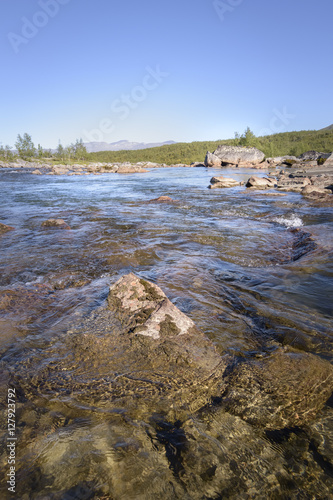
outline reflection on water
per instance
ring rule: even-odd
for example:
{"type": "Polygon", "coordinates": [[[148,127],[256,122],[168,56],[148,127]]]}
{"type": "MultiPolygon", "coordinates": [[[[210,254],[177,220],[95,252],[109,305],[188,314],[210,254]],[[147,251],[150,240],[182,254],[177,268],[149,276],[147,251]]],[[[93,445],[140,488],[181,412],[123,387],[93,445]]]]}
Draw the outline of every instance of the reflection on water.
{"type": "MultiPolygon", "coordinates": [[[[96,349],[89,342],[78,367],[72,360],[76,328],[85,323],[87,336],[104,338],[105,330],[94,331],[94,314],[104,308],[109,285],[130,271],[152,281],[213,340],[221,354],[226,353],[238,359],[269,351],[279,345],[287,345],[332,360],[332,232],[333,212],[332,208],[313,208],[297,194],[289,193],[283,197],[249,193],[242,187],[225,190],[208,190],[209,179],[221,171],[194,168],[153,170],[145,175],[111,175],[72,177],[49,177],[1,172],[2,198],[0,221],[16,228],[0,237],[0,310],[1,394],[6,395],[8,384],[17,387],[17,492],[13,499],[154,499],[281,498],[329,498],[332,490],[333,464],[333,411],[330,402],[308,427],[265,432],[222,410],[217,401],[197,412],[189,412],[176,421],[167,420],[149,401],[141,400],[135,414],[128,412],[127,404],[117,407],[106,397],[110,374],[99,361],[96,349]],[[71,231],[45,229],[40,226],[47,218],[62,218],[70,225],[71,231]],[[168,195],[177,202],[169,204],[145,203],[161,195],[168,195]]],[[[253,171],[232,170],[224,174],[245,181],[253,171]]],[[[7,466],[6,433],[3,434],[1,461],[3,471],[7,466]]],[[[3,411],[1,429],[7,429],[3,411]]],[[[116,353],[126,361],[126,352],[116,353]]],[[[7,489],[2,475],[2,488],[7,489]]]]}

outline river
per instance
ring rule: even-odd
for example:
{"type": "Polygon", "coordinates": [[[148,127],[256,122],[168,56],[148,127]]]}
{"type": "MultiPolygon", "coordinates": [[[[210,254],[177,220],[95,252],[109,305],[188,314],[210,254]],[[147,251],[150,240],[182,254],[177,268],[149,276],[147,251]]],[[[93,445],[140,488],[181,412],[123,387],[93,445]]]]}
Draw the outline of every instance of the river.
{"type": "MultiPolygon", "coordinates": [[[[16,388],[16,492],[7,498],[47,500],[76,499],[141,499],[296,498],[331,498],[333,474],[333,401],[329,401],[317,418],[306,427],[266,432],[246,424],[239,418],[219,413],[218,403],[189,416],[185,423],[126,418],[126,408],[111,411],[105,401],[89,406],[78,405],[70,395],[57,391],[40,394],[37,390],[22,389],[22,380],[31,380],[44,363],[57,362],[56,351],[64,347],[69,330],[105,305],[109,287],[125,274],[132,272],[157,284],[177,307],[187,314],[215,344],[218,351],[239,358],[258,355],[279,345],[288,345],[332,362],[333,237],[333,208],[313,206],[298,193],[280,193],[276,196],[242,187],[207,190],[211,176],[221,174],[221,170],[201,168],[161,168],[142,174],[119,175],[39,176],[7,169],[0,170],[1,199],[0,222],[16,228],[0,236],[1,401],[5,410],[8,386],[16,388]],[[71,230],[47,229],[41,226],[47,218],[62,218],[71,230]],[[162,195],[170,196],[175,203],[146,203],[162,195]]],[[[3,411],[1,469],[7,472],[6,417],[3,411]]],[[[254,170],[224,169],[223,175],[246,181],[254,170]]],[[[6,490],[5,477],[2,473],[1,486],[6,490]]]]}

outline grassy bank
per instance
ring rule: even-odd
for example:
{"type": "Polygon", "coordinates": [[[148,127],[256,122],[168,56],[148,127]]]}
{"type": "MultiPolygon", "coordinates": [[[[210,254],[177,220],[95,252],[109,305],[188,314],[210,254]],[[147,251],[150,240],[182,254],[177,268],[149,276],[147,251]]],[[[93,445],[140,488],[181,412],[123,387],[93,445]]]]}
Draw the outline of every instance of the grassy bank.
{"type": "MultiPolygon", "coordinates": [[[[207,150],[213,152],[219,144],[238,145],[239,139],[231,139],[229,140],[207,141],[187,143],[179,143],[153,148],[131,151],[105,151],[87,154],[89,161],[104,162],[123,162],[128,161],[133,163],[141,161],[147,161],[170,164],[179,163],[184,163],[188,164],[198,161],[203,161],[207,150]]],[[[246,145],[256,147],[264,152],[267,157],[285,155],[293,155],[297,156],[308,150],[315,150],[323,152],[333,152],[333,128],[329,128],[316,131],[305,131],[281,133],[262,137],[253,137],[246,145]]]]}

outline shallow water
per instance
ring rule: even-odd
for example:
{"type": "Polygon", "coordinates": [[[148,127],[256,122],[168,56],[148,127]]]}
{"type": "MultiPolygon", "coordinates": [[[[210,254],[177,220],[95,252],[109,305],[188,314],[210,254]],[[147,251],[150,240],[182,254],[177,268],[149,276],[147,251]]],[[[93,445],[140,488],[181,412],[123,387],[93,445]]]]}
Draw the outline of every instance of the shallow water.
{"type": "MultiPolygon", "coordinates": [[[[44,391],[34,390],[34,375],[70,356],[69,336],[74,328],[105,304],[109,286],[123,275],[132,272],[153,282],[214,341],[219,352],[242,358],[268,351],[281,343],[332,360],[333,209],[313,207],[297,193],[277,197],[241,188],[207,190],[209,179],[222,171],[202,168],[155,169],[148,174],[83,176],[38,176],[0,170],[1,198],[0,221],[16,228],[0,237],[0,311],[1,393],[7,395],[8,384],[18,388],[17,411],[17,493],[11,499],[76,499],[104,498],[125,499],[310,498],[331,498],[333,472],[333,414],[330,402],[307,429],[294,429],[265,433],[222,411],[217,404],[187,416],[182,422],[167,422],[153,412],[148,402],[135,418],[126,414],[126,407],[115,410],[102,398],[79,404],[65,387],[44,391]],[[43,229],[40,224],[48,218],[62,218],[70,225],[70,230],[43,229]],[[172,204],[146,203],[163,194],[177,201],[172,204]]],[[[73,377],[81,373],[98,385],[106,375],[96,361],[92,372],[86,373],[84,362],[80,369],[73,365],[73,377]]],[[[246,181],[253,171],[224,169],[223,175],[246,181]]],[[[4,446],[1,458],[2,469],[6,471],[7,451],[4,446]]]]}

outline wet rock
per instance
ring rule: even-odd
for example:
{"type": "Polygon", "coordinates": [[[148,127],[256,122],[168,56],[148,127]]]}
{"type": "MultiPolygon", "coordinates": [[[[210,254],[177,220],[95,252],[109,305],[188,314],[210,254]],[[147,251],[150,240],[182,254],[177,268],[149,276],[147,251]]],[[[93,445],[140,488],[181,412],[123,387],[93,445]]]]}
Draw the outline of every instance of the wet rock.
{"type": "Polygon", "coordinates": [[[318,453],[316,454],[320,456],[324,459],[323,462],[327,468],[333,470],[333,407],[327,407],[323,412],[323,414],[316,422],[311,425],[307,427],[306,431],[310,436],[311,440],[312,450],[318,453]]]}
{"type": "Polygon", "coordinates": [[[179,418],[204,406],[222,393],[226,386],[224,374],[230,358],[218,354],[213,343],[196,327],[192,320],[175,307],[160,289],[154,284],[130,274],[121,279],[110,288],[107,307],[102,307],[80,322],[76,328],[68,331],[63,342],[54,345],[54,351],[40,352],[39,368],[33,367],[26,372],[22,369],[18,383],[26,395],[52,397],[56,393],[65,397],[70,392],[72,398],[87,405],[112,409],[123,408],[136,417],[151,416],[154,412],[161,413],[169,418],[179,418]]]}
{"type": "Polygon", "coordinates": [[[225,395],[224,406],[230,412],[257,426],[272,429],[300,426],[309,422],[324,405],[331,395],[333,388],[333,368],[331,364],[312,354],[296,352],[289,348],[279,348],[270,355],[242,364],[235,368],[229,379],[228,387],[225,395]]]}
{"type": "Polygon", "coordinates": [[[206,167],[221,167],[221,159],[212,153],[208,151],[207,151],[204,163],[206,167]]]}
{"type": "Polygon", "coordinates": [[[150,200],[148,203],[175,203],[176,201],[177,200],[173,200],[171,197],[167,196],[161,196],[155,199],[150,200]]]}
{"type": "Polygon", "coordinates": [[[268,189],[273,188],[275,187],[275,183],[273,180],[266,177],[261,177],[253,176],[251,177],[250,177],[246,184],[247,189],[248,188],[261,189],[268,189]]]}
{"type": "Polygon", "coordinates": [[[311,183],[310,179],[302,174],[291,174],[288,176],[283,175],[278,178],[277,183],[277,188],[283,191],[300,192],[303,188],[311,183]]]}
{"type": "Polygon", "coordinates": [[[53,174],[58,175],[65,175],[69,173],[69,169],[64,165],[56,165],[58,166],[53,166],[52,169],[53,174]]]}
{"type": "Polygon", "coordinates": [[[119,314],[123,323],[125,318],[132,332],[158,339],[162,336],[176,336],[195,333],[197,329],[192,321],[170,302],[160,288],[154,284],[142,279],[137,278],[134,274],[128,274],[111,287],[108,298],[109,306],[119,314]]]}
{"type": "Polygon", "coordinates": [[[311,184],[306,186],[301,190],[301,194],[306,197],[311,197],[309,198],[316,197],[322,195],[326,196],[331,194],[332,193],[328,190],[311,184]]]}
{"type": "Polygon", "coordinates": [[[292,228],[288,230],[294,235],[294,240],[291,247],[291,253],[289,261],[296,261],[316,248],[316,244],[312,237],[311,233],[310,233],[298,228],[292,228]]]}
{"type": "Polygon", "coordinates": [[[38,169],[36,169],[31,172],[31,173],[35,175],[42,175],[42,172],[38,169]]]}
{"type": "Polygon", "coordinates": [[[219,188],[228,188],[237,186],[241,185],[241,183],[232,178],[228,178],[221,176],[217,177],[213,177],[210,181],[211,185],[209,187],[210,189],[219,188]]]}
{"type": "Polygon", "coordinates": [[[237,165],[242,163],[257,164],[261,163],[265,157],[264,153],[256,148],[251,147],[232,146],[220,145],[214,152],[215,157],[219,158],[222,162],[222,164],[224,163],[237,165]]]}
{"type": "Polygon", "coordinates": [[[266,161],[263,161],[263,162],[255,164],[247,163],[242,163],[238,165],[238,167],[255,169],[256,170],[267,170],[273,166],[266,161]]]}
{"type": "Polygon", "coordinates": [[[15,230],[14,229],[14,227],[6,225],[2,223],[0,223],[0,235],[1,235],[9,231],[15,230]]]}
{"type": "Polygon", "coordinates": [[[123,165],[125,166],[120,165],[117,170],[117,173],[122,174],[142,173],[148,172],[149,171],[145,169],[140,166],[130,165],[129,166],[123,165]]]}
{"type": "Polygon", "coordinates": [[[70,230],[70,226],[62,219],[52,219],[52,218],[47,220],[42,223],[42,227],[49,228],[54,228],[70,230]]]}

